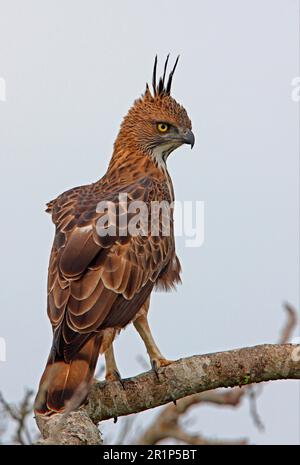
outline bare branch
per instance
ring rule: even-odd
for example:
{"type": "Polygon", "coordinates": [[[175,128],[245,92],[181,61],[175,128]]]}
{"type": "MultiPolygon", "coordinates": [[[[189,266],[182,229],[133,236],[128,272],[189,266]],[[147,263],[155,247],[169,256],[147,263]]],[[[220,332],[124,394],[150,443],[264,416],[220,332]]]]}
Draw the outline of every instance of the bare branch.
{"type": "Polygon", "coordinates": [[[278,343],[281,344],[286,344],[290,340],[292,333],[294,330],[297,324],[297,314],[296,310],[292,305],[287,302],[283,305],[287,313],[287,320],[286,324],[283,329],[280,337],[278,343]]]}
{"type": "Polygon", "coordinates": [[[16,430],[13,438],[13,442],[23,445],[32,443],[32,440],[26,424],[29,415],[31,415],[33,410],[32,403],[33,390],[27,390],[22,400],[19,405],[14,405],[7,402],[0,391],[0,404],[4,413],[16,423],[16,430]]]}
{"type": "MultiPolygon", "coordinates": [[[[287,301],[284,305],[284,309],[286,310],[287,320],[282,330],[281,335],[278,342],[280,344],[284,344],[288,343],[297,324],[297,313],[295,308],[290,304],[287,301]]],[[[255,425],[259,430],[264,431],[264,425],[262,421],[258,412],[257,405],[257,400],[258,394],[263,390],[262,386],[257,387],[253,385],[254,386],[247,386],[243,389],[248,395],[250,406],[250,414],[253,420],[255,425]]]]}
{"type": "MultiPolygon", "coordinates": [[[[211,440],[205,439],[201,436],[196,436],[188,434],[183,430],[179,424],[180,417],[187,412],[187,410],[196,405],[202,403],[210,403],[220,405],[237,406],[244,394],[244,390],[237,388],[227,392],[209,391],[191,395],[179,400],[176,405],[172,404],[167,405],[150,426],[137,441],[137,444],[149,445],[153,445],[164,439],[171,438],[179,440],[189,444],[214,444],[219,443],[215,440],[211,440]]],[[[245,444],[245,439],[240,440],[235,440],[234,443],[245,444]]]]}
{"type": "Polygon", "coordinates": [[[37,424],[42,434],[44,439],[39,440],[36,444],[43,445],[53,445],[57,444],[62,445],[95,445],[102,444],[102,439],[101,434],[97,427],[92,422],[84,410],[81,409],[67,414],[57,414],[47,418],[46,416],[38,415],[36,418],[37,424]]]}
{"type": "MultiPolygon", "coordinates": [[[[283,379],[300,379],[300,346],[289,344],[283,345],[263,345],[211,354],[194,356],[179,360],[166,367],[159,370],[159,381],[152,371],[143,373],[136,377],[124,380],[122,388],[119,382],[102,382],[94,384],[89,395],[87,405],[69,415],[63,431],[66,436],[69,428],[77,426],[72,421],[72,415],[82,416],[84,424],[77,443],[90,443],[84,432],[84,428],[90,429],[91,425],[107,419],[139,412],[180,399],[189,395],[222,387],[242,386],[267,381],[283,379]]],[[[53,436],[53,423],[57,422],[64,415],[59,414],[46,418],[37,418],[42,435],[51,441],[53,436]]],[[[60,444],[61,435],[57,435],[57,443],[60,444]]]]}
{"type": "MultiPolygon", "coordinates": [[[[234,440],[223,440],[208,438],[206,438],[201,435],[193,435],[189,434],[184,431],[179,427],[175,426],[175,427],[171,428],[167,431],[165,436],[160,438],[160,440],[171,438],[175,439],[186,444],[193,445],[243,445],[247,444],[247,439],[243,438],[234,440]]],[[[140,444],[147,445],[152,445],[157,444],[158,441],[151,443],[145,443],[141,442],[140,444]]]]}
{"type": "Polygon", "coordinates": [[[257,409],[257,398],[258,394],[257,389],[254,388],[254,386],[248,386],[247,388],[247,392],[249,397],[250,407],[250,414],[253,420],[254,424],[258,429],[258,430],[263,431],[265,428],[257,409]]]}
{"type": "Polygon", "coordinates": [[[264,345],[211,354],[194,356],[179,360],[164,368],[159,370],[159,381],[152,371],[143,373],[136,377],[124,380],[124,388],[117,382],[103,382],[94,384],[89,396],[89,402],[86,409],[93,421],[97,423],[102,420],[135,413],[167,403],[195,393],[215,389],[219,387],[229,387],[246,385],[256,382],[290,378],[299,379],[300,375],[300,361],[293,361],[292,354],[298,346],[287,344],[285,345],[264,345]]]}

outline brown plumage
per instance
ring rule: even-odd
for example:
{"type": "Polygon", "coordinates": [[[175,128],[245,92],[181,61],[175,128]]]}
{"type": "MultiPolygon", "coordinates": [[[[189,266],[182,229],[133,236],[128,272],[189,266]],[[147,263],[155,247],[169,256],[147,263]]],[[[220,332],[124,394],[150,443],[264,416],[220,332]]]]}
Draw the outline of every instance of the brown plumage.
{"type": "MultiPolygon", "coordinates": [[[[165,85],[167,60],[162,77],[156,85],[156,58],[153,76],[153,96],[147,86],[145,94],[135,102],[124,119],[114,145],[114,151],[106,174],[98,181],[90,185],[80,186],[67,191],[48,204],[47,210],[51,215],[56,228],[49,266],[48,281],[48,315],[53,328],[53,343],[46,367],[41,380],[36,402],[36,412],[41,413],[50,413],[63,410],[80,392],[78,404],[82,403],[92,380],[99,353],[107,352],[107,361],[114,359],[111,345],[116,334],[129,323],[133,321],[144,340],[150,356],[162,365],[164,361],[151,336],[146,319],[150,296],[154,287],[171,288],[180,280],[180,264],[175,252],[172,217],[169,236],[162,235],[164,216],[160,214],[158,235],[151,234],[123,235],[120,218],[124,213],[119,193],[128,193],[128,203],[138,200],[144,202],[150,208],[152,201],[166,201],[170,203],[174,200],[172,183],[166,167],[166,160],[170,152],[184,143],[194,144],[194,137],[191,131],[191,123],[184,108],[170,96],[172,80],[177,61],[165,85]],[[105,214],[96,207],[103,201],[108,201],[116,205],[119,218],[116,222],[116,233],[112,236],[99,235],[99,220],[105,214]]],[[[151,213],[147,220],[151,224],[151,213]]]]}

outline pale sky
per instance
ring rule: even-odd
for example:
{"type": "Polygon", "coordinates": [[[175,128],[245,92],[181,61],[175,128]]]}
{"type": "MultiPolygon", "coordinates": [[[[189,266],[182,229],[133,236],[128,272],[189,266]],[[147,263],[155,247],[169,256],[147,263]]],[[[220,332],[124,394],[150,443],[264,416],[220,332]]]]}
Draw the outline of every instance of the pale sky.
{"type": "MultiPolygon", "coordinates": [[[[48,260],[54,230],[50,218],[44,211],[45,203],[69,188],[94,181],[104,174],[121,120],[134,100],[144,91],[146,81],[150,81],[154,57],[157,52],[161,64],[167,53],[181,56],[173,83],[173,95],[187,110],[192,120],[196,141],[193,151],[181,147],[170,156],[168,164],[174,183],[176,199],[184,201],[203,201],[205,206],[205,240],[201,248],[186,248],[184,238],[177,238],[177,251],[183,267],[182,284],[175,293],[155,294],[149,316],[153,332],[164,354],[170,359],[276,341],[285,320],[281,302],[287,300],[299,309],[299,104],[291,100],[292,80],[299,75],[299,2],[295,0],[204,0],[147,2],[143,0],[117,1],[0,0],[0,77],[6,82],[6,101],[0,100],[1,214],[1,290],[0,337],[6,338],[7,362],[0,362],[0,389],[9,401],[20,400],[25,386],[36,388],[51,345],[51,330],[46,314],[46,284],[48,260]]],[[[299,383],[294,380],[265,384],[258,400],[258,410],[265,427],[265,432],[258,431],[251,419],[247,400],[239,409],[200,407],[192,412],[190,430],[218,438],[248,437],[251,443],[299,443],[299,383]]],[[[116,356],[123,377],[139,373],[142,369],[137,354],[145,355],[144,347],[133,329],[128,327],[116,341],[116,356]]],[[[139,416],[137,424],[144,428],[159,410],[152,410],[139,416]]],[[[115,437],[120,426],[108,421],[103,429],[111,438],[115,437]]]]}

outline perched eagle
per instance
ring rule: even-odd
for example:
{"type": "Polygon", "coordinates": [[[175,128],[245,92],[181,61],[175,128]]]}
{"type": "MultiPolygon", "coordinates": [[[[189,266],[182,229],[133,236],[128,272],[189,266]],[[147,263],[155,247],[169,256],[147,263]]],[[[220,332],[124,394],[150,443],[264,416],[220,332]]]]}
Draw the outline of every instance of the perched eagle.
{"type": "Polygon", "coordinates": [[[55,226],[55,236],[50,258],[48,277],[48,314],[53,330],[53,343],[46,367],[41,379],[35,405],[36,412],[49,414],[65,410],[74,397],[78,399],[77,406],[84,402],[93,377],[99,354],[105,354],[106,364],[106,380],[120,379],[113,352],[113,340],[120,330],[132,322],[145,343],[153,369],[157,369],[170,363],[161,353],[154,341],[147,320],[151,291],[157,287],[168,290],[180,281],[180,264],[175,252],[172,211],[169,219],[170,225],[169,234],[163,234],[163,224],[167,218],[159,210],[157,214],[158,226],[155,233],[151,229],[140,228],[138,233],[124,232],[132,216],[128,213],[131,202],[141,202],[150,209],[146,219],[151,224],[154,214],[150,207],[154,202],[167,202],[170,206],[174,200],[173,186],[166,164],[169,154],[183,144],[194,145],[194,137],[186,110],[171,97],[171,85],[178,58],[167,79],[168,55],[162,77],[156,82],[157,56],[154,65],[152,94],[147,84],[145,93],[135,102],[123,121],[115,143],[112,157],[105,175],[95,183],[74,188],[63,193],[46,206],[55,226]],[[107,234],[110,219],[107,223],[100,221],[107,212],[97,207],[104,202],[115,207],[115,234],[107,234]],[[126,193],[128,200],[127,211],[120,195],[126,193]]]}

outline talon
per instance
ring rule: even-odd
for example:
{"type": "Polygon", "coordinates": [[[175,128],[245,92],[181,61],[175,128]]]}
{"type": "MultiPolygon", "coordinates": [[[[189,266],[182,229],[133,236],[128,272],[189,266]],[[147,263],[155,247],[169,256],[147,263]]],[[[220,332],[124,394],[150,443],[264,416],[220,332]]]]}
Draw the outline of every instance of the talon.
{"type": "Polygon", "coordinates": [[[117,381],[119,381],[123,389],[125,390],[125,385],[123,380],[118,370],[114,370],[114,373],[117,381]]]}
{"type": "Polygon", "coordinates": [[[159,371],[158,373],[159,368],[165,367],[173,363],[173,362],[174,361],[163,358],[156,358],[151,360],[151,364],[152,368],[155,373],[158,380],[159,380],[159,371]]]}
{"type": "Polygon", "coordinates": [[[173,360],[169,360],[164,358],[160,358],[159,360],[158,358],[159,366],[160,367],[165,367],[173,363],[173,360]]]}
{"type": "Polygon", "coordinates": [[[106,381],[110,382],[114,382],[116,381],[120,382],[121,385],[124,390],[125,390],[125,386],[121,376],[118,370],[114,370],[112,371],[107,373],[105,377],[106,381]]]}
{"type": "Polygon", "coordinates": [[[154,372],[156,376],[158,381],[160,381],[159,378],[158,368],[159,368],[158,364],[158,360],[154,359],[155,360],[151,360],[151,365],[154,372]]]}
{"type": "Polygon", "coordinates": [[[110,372],[106,373],[105,377],[106,381],[112,382],[116,381],[120,380],[119,379],[116,375],[114,371],[112,372],[110,372]]]}

